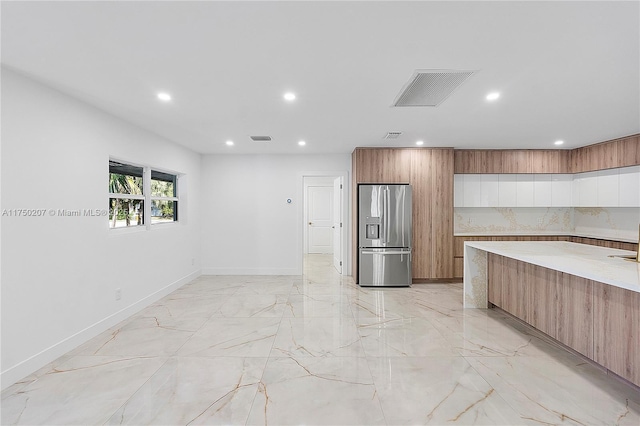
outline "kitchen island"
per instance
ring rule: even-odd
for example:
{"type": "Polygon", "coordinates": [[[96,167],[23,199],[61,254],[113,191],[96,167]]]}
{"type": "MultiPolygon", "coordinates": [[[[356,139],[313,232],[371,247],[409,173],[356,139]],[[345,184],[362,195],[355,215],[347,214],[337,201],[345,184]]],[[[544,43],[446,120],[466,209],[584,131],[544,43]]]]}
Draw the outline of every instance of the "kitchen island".
{"type": "Polygon", "coordinates": [[[635,256],[635,252],[559,241],[497,242],[464,242],[464,308],[485,308],[497,306],[560,342],[600,364],[609,370],[640,387],[640,264],[616,256],[635,256]]]}

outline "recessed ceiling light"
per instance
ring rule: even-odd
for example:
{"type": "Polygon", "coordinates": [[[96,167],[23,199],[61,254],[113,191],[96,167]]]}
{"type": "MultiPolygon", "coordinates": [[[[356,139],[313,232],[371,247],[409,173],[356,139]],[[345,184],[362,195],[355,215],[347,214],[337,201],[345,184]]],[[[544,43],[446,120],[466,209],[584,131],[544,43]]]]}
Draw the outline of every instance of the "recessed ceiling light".
{"type": "Polygon", "coordinates": [[[167,102],[171,100],[172,99],[170,94],[163,92],[157,94],[157,98],[160,100],[167,102]]]}
{"type": "Polygon", "coordinates": [[[486,100],[491,101],[497,100],[500,96],[500,93],[496,92],[491,92],[493,93],[489,93],[486,97],[486,100]]]}
{"type": "Polygon", "coordinates": [[[302,146],[306,145],[306,142],[302,140],[298,142],[298,145],[302,146]]]}
{"type": "Polygon", "coordinates": [[[553,143],[556,145],[561,145],[565,142],[562,140],[558,140],[553,143]]]}
{"type": "Polygon", "coordinates": [[[291,92],[288,92],[284,94],[284,99],[288,101],[292,101],[296,99],[296,95],[295,94],[291,92]]]}
{"type": "Polygon", "coordinates": [[[231,146],[235,145],[234,144],[234,142],[230,140],[227,140],[226,143],[226,145],[231,146]]]}
{"type": "Polygon", "coordinates": [[[424,143],[424,141],[420,140],[416,142],[416,145],[423,145],[424,143]]]}

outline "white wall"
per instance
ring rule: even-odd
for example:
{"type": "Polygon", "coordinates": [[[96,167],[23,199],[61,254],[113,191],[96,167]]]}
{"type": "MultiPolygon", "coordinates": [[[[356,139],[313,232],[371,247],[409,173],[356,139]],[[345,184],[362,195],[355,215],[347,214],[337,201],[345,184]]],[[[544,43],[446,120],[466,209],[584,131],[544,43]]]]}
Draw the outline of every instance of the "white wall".
{"type": "Polygon", "coordinates": [[[105,209],[108,204],[108,160],[110,156],[185,174],[186,194],[181,206],[180,224],[131,232],[110,231],[106,217],[2,217],[2,331],[2,383],[4,387],[30,373],[195,277],[199,274],[200,230],[198,196],[200,189],[200,155],[8,70],[2,69],[2,209],[105,209]],[[122,300],[115,301],[115,288],[122,290],[122,300]]]}
{"type": "MultiPolygon", "coordinates": [[[[207,274],[276,274],[289,275],[302,273],[304,190],[303,176],[313,176],[350,174],[351,158],[349,154],[336,155],[249,155],[203,156],[202,171],[202,273],[207,274]],[[291,205],[286,202],[287,198],[293,199],[291,205]]],[[[345,188],[350,188],[349,180],[345,179],[345,188]]],[[[347,227],[344,235],[351,235],[347,227]]]]}

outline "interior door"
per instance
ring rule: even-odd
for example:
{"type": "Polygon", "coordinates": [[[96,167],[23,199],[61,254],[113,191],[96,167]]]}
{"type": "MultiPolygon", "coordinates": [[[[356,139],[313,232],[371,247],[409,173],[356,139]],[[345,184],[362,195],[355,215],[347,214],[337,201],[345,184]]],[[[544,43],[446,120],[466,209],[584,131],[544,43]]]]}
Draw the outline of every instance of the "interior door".
{"type": "Polygon", "coordinates": [[[333,235],[333,263],[336,270],[342,275],[342,252],[343,242],[342,209],[342,195],[343,188],[342,181],[342,177],[334,178],[333,195],[333,223],[332,227],[333,235]]]}
{"type": "Polygon", "coordinates": [[[333,231],[332,227],[333,223],[332,219],[333,207],[333,187],[329,186],[310,186],[308,189],[308,253],[313,254],[328,254],[333,252],[333,231]]]}

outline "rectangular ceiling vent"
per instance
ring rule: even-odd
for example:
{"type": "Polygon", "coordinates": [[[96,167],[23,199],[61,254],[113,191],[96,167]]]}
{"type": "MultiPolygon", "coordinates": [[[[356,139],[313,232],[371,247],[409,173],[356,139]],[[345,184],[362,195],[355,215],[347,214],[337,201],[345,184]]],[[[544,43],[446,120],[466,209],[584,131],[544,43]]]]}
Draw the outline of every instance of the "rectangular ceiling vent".
{"type": "Polygon", "coordinates": [[[384,139],[396,139],[403,133],[401,132],[389,132],[385,135],[384,139]]]}
{"type": "Polygon", "coordinates": [[[250,136],[250,138],[254,141],[270,141],[272,140],[270,136],[250,136]]]}
{"type": "Polygon", "coordinates": [[[446,99],[476,71],[462,70],[417,70],[405,85],[393,103],[394,107],[407,107],[426,106],[437,107],[446,99]]]}

